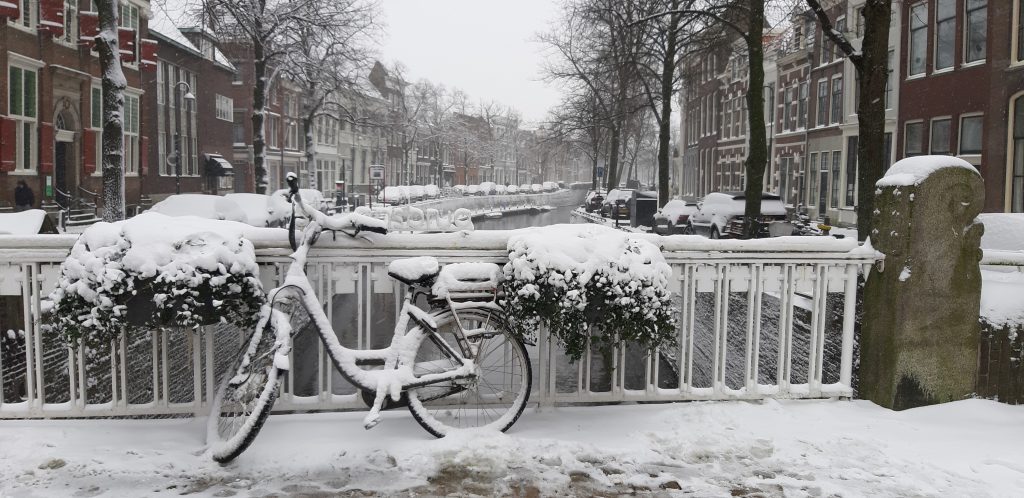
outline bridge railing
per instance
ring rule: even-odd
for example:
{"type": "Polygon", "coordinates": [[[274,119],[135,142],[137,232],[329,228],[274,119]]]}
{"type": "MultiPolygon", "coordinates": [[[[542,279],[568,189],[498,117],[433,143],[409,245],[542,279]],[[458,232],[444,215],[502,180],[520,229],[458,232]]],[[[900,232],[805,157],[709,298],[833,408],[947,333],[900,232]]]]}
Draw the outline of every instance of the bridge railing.
{"type": "MultiPolygon", "coordinates": [[[[540,330],[538,345],[529,347],[535,377],[531,402],[554,404],[631,401],[851,397],[857,276],[877,259],[875,251],[858,248],[856,241],[825,238],[790,238],[750,241],[713,241],[693,236],[661,237],[641,234],[659,243],[674,273],[672,282],[678,320],[678,348],[651,353],[627,346],[607,356],[588,351],[578,363],[570,363],[561,348],[540,330]]],[[[192,330],[169,328],[118,340],[103,352],[66,347],[55,333],[42,331],[42,303],[57,281],[60,265],[75,240],[73,236],[0,237],[0,418],[205,415],[216,383],[244,339],[245,331],[221,325],[192,330]]],[[[463,261],[507,262],[506,244],[510,231],[482,231],[469,233],[388,235],[374,244],[325,236],[310,254],[308,272],[341,343],[354,348],[382,347],[388,344],[404,290],[386,275],[387,262],[398,258],[431,254],[444,263],[463,261]]],[[[282,412],[364,408],[356,390],[335,372],[318,338],[308,333],[297,337],[292,354],[292,368],[275,409],[282,412]]],[[[263,283],[268,289],[280,281],[289,261],[284,236],[255,241],[263,283]]]]}

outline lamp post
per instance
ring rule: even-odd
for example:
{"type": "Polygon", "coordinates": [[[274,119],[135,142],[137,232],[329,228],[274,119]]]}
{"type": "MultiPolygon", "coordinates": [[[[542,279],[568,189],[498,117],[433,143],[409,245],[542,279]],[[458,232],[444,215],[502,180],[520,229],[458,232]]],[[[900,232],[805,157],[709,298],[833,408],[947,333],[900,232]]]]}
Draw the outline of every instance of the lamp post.
{"type": "MultiPolygon", "coordinates": [[[[174,164],[175,168],[176,188],[176,194],[180,194],[181,163],[182,163],[181,151],[180,134],[176,130],[174,139],[175,153],[175,159],[174,164]]],[[[173,87],[175,91],[175,98],[180,106],[181,102],[178,96],[177,88],[183,85],[185,90],[183,97],[186,105],[196,100],[195,95],[191,93],[191,88],[186,81],[178,81],[173,87]]],[[[180,130],[182,126],[182,122],[178,122],[178,129],[180,130]]]]}

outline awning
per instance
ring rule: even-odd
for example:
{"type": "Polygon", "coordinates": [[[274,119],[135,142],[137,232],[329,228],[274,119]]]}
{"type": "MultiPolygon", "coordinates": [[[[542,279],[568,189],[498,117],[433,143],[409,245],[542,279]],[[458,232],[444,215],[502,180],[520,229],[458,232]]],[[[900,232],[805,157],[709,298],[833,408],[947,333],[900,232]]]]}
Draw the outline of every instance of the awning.
{"type": "Polygon", "coordinates": [[[208,176],[229,176],[233,175],[233,168],[232,164],[220,155],[214,154],[206,154],[206,170],[208,176]]]}

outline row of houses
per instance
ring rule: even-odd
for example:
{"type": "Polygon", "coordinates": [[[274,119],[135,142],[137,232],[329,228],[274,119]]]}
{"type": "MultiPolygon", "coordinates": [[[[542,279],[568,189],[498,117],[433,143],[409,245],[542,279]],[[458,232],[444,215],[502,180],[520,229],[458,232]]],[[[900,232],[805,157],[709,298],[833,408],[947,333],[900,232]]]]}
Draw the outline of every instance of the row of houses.
{"type": "MultiPolygon", "coordinates": [[[[939,154],[959,156],[977,167],[985,180],[987,212],[1024,212],[1024,36],[1024,0],[894,0],[889,42],[889,73],[884,102],[886,111],[885,154],[889,162],[914,155],[939,154]]],[[[766,190],[781,195],[789,205],[806,207],[811,216],[828,216],[835,222],[854,225],[857,194],[857,82],[854,67],[824,35],[810,12],[795,12],[785,30],[773,32],[766,38],[765,91],[770,160],[765,179],[766,190]]],[[[679,195],[700,198],[709,192],[743,190],[743,166],[747,146],[746,97],[748,65],[745,48],[739,42],[718,46],[710,53],[689,59],[682,65],[686,82],[680,97],[682,153],[676,167],[673,190],[679,195]]],[[[829,0],[821,2],[839,29],[859,48],[863,34],[862,0],[829,0]]]]}
{"type": "MultiPolygon", "coordinates": [[[[254,65],[248,44],[219,37],[207,27],[183,25],[167,4],[137,0],[121,0],[119,42],[125,76],[124,141],[125,194],[129,212],[174,193],[253,192],[257,186],[253,171],[252,130],[254,65]]],[[[6,76],[0,82],[0,156],[0,207],[12,205],[15,184],[22,179],[36,192],[37,206],[96,206],[101,182],[102,100],[99,59],[92,45],[98,24],[94,0],[23,0],[0,3],[0,64],[6,76]]],[[[298,171],[306,186],[319,189],[332,197],[335,189],[344,188],[347,195],[358,197],[370,193],[379,183],[370,178],[371,166],[384,166],[387,184],[437,183],[441,185],[487,181],[529,183],[553,178],[540,178],[543,166],[509,139],[493,155],[469,154],[450,141],[432,151],[429,143],[409,145],[404,131],[388,125],[399,121],[407,83],[377,62],[367,76],[368,85],[333,96],[348,112],[343,116],[320,116],[312,125],[316,164],[306,164],[301,88],[278,76],[270,83],[266,113],[266,188],[282,188],[285,172],[298,171]]],[[[490,123],[476,124],[477,133],[495,137],[524,137],[532,133],[490,123]]],[[[480,118],[461,116],[469,124],[480,118]]]]}

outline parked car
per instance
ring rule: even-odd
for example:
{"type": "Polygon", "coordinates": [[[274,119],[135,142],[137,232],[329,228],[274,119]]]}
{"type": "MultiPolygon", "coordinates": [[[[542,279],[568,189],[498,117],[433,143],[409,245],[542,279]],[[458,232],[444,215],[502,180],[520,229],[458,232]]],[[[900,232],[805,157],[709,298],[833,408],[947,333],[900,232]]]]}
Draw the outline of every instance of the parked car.
{"type": "Polygon", "coordinates": [[[554,182],[547,181],[542,183],[542,187],[545,192],[554,192],[558,190],[558,184],[554,182]]]}
{"type": "Polygon", "coordinates": [[[689,219],[698,209],[695,201],[671,200],[655,213],[653,229],[655,233],[663,234],[667,235],[680,233],[685,234],[692,234],[692,228],[689,224],[689,219]]]}
{"type": "Polygon", "coordinates": [[[633,190],[627,189],[613,189],[608,192],[603,201],[601,215],[607,217],[623,219],[628,219],[630,216],[629,206],[628,201],[633,197],[633,190]]]}
{"type": "Polygon", "coordinates": [[[540,193],[544,191],[542,184],[532,184],[530,187],[531,192],[534,193],[540,193]]]}
{"type": "Polygon", "coordinates": [[[210,219],[235,221],[248,224],[249,219],[247,215],[237,203],[222,196],[202,194],[175,194],[167,197],[150,208],[151,211],[174,217],[185,216],[193,216],[210,219]]]}
{"type": "Polygon", "coordinates": [[[436,198],[440,195],[440,190],[437,185],[430,184],[424,186],[424,192],[426,197],[432,199],[436,198]]]}
{"type": "Polygon", "coordinates": [[[528,194],[532,193],[531,186],[530,184],[523,184],[518,187],[519,193],[524,194],[528,194]]]}
{"type": "Polygon", "coordinates": [[[467,185],[465,191],[465,195],[472,196],[483,195],[479,185],[467,185]]]}
{"type": "Polygon", "coordinates": [[[387,186],[377,194],[377,201],[383,203],[387,203],[392,205],[396,205],[405,202],[409,201],[409,189],[403,186],[387,186]]]}
{"type": "Polygon", "coordinates": [[[426,196],[425,190],[423,186],[415,185],[408,187],[411,201],[418,201],[424,199],[426,196]]]}
{"type": "Polygon", "coordinates": [[[479,185],[480,191],[480,195],[492,195],[496,194],[496,184],[493,182],[483,182],[479,185]]]}
{"type": "Polygon", "coordinates": [[[515,194],[519,193],[519,187],[515,185],[508,185],[506,188],[506,192],[509,194],[515,194]]]}
{"type": "MultiPolygon", "coordinates": [[[[698,205],[698,211],[690,216],[689,221],[694,233],[704,234],[713,239],[741,236],[744,221],[745,197],[744,192],[715,192],[707,195],[698,205]]],[[[775,221],[784,221],[786,217],[786,210],[781,198],[777,195],[763,192],[761,208],[761,229],[758,236],[768,236],[768,224],[775,221]]]]}
{"type": "Polygon", "coordinates": [[[601,192],[595,191],[589,191],[585,200],[584,207],[587,212],[600,212],[602,209],[602,205],[604,200],[604,196],[601,192]]]}
{"type": "Polygon", "coordinates": [[[495,188],[495,193],[498,195],[503,195],[507,193],[507,188],[503,185],[496,185],[495,188]]]}

